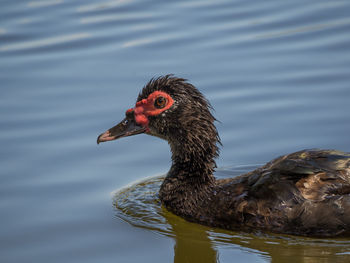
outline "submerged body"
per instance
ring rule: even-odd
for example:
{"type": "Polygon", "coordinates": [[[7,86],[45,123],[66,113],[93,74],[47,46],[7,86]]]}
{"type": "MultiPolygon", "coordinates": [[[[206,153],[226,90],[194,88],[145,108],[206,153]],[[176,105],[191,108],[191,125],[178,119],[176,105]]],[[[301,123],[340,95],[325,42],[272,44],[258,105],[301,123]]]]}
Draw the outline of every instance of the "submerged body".
{"type": "Polygon", "coordinates": [[[214,124],[215,119],[210,112],[211,107],[209,103],[197,89],[183,79],[168,75],[150,81],[140,93],[135,107],[128,110],[124,120],[98,137],[98,142],[114,140],[123,137],[143,133],[159,137],[168,141],[172,152],[172,166],[161,187],[159,197],[165,207],[174,213],[190,221],[221,228],[236,230],[264,230],[279,233],[314,236],[329,236],[350,235],[350,154],[332,150],[306,150],[280,157],[249,173],[234,178],[218,180],[214,178],[215,159],[218,155],[218,144],[220,140],[214,124]]]}
{"type": "Polygon", "coordinates": [[[309,236],[329,236],[350,235],[350,154],[337,151],[317,150],[305,150],[280,157],[249,173],[230,179],[214,180],[207,184],[200,183],[184,174],[180,177],[172,174],[171,170],[161,187],[160,196],[163,203],[168,209],[192,222],[197,222],[211,226],[234,230],[253,230],[257,229],[280,233],[309,236]]]}

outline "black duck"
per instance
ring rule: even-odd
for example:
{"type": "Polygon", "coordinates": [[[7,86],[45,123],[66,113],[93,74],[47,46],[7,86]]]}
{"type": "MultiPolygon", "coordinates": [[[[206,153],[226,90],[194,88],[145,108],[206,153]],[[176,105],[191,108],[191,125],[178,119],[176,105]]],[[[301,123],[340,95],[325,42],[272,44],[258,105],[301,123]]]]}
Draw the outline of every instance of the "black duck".
{"type": "Polygon", "coordinates": [[[159,196],[162,203],[167,209],[189,221],[221,228],[246,231],[259,230],[306,236],[337,236],[350,234],[350,154],[333,150],[305,150],[282,156],[251,172],[234,178],[217,180],[213,175],[220,139],[214,123],[215,119],[211,113],[211,105],[195,87],[182,78],[168,75],[151,80],[143,89],[139,95],[135,107],[126,111],[126,117],[117,125],[99,136],[97,142],[103,142],[143,133],[159,137],[168,141],[172,154],[172,165],[160,189],[159,196]]]}

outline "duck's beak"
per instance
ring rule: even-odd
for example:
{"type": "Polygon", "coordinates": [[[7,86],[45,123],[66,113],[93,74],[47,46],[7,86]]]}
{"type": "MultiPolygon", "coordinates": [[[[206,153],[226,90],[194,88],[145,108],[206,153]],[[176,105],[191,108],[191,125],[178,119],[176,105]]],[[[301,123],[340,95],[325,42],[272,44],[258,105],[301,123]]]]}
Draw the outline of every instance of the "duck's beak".
{"type": "Polygon", "coordinates": [[[121,121],[120,123],[103,133],[98,136],[97,140],[97,144],[101,143],[99,142],[104,142],[118,139],[124,137],[130,136],[143,133],[147,130],[145,127],[139,125],[135,122],[133,114],[127,114],[126,118],[121,121]]]}

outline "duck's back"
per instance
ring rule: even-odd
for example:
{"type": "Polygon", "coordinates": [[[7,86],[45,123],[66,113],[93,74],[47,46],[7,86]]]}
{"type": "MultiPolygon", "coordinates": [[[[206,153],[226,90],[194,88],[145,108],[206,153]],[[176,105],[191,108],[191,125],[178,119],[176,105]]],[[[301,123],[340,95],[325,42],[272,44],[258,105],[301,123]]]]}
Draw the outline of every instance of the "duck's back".
{"type": "Polygon", "coordinates": [[[258,228],[275,232],[303,235],[321,236],[350,235],[350,154],[331,150],[305,150],[277,158],[259,169],[231,180],[218,180],[216,206],[215,216],[219,226],[234,229],[245,227],[254,229],[258,228]]]}

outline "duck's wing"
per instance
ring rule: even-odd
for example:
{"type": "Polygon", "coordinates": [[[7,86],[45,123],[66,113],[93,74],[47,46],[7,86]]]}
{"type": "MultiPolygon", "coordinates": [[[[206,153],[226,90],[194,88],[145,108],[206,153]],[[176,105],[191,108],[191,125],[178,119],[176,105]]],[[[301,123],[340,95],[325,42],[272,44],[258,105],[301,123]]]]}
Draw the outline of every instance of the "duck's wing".
{"type": "Polygon", "coordinates": [[[264,166],[255,171],[248,177],[251,182],[248,191],[251,203],[255,203],[255,207],[260,208],[261,212],[255,211],[273,224],[277,222],[279,218],[282,219],[281,231],[299,234],[324,236],[329,235],[335,235],[347,232],[350,233],[350,154],[338,151],[330,150],[305,150],[280,157],[268,163],[264,166]]]}
{"type": "Polygon", "coordinates": [[[309,200],[320,201],[332,196],[350,194],[350,154],[333,150],[320,150],[314,149],[312,150],[304,150],[280,157],[270,162],[261,168],[259,179],[254,184],[252,189],[256,189],[260,186],[268,184],[272,187],[272,185],[280,183],[293,183],[299,191],[302,197],[309,200]]]}

